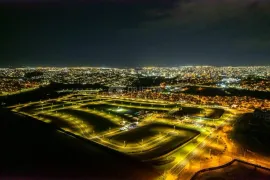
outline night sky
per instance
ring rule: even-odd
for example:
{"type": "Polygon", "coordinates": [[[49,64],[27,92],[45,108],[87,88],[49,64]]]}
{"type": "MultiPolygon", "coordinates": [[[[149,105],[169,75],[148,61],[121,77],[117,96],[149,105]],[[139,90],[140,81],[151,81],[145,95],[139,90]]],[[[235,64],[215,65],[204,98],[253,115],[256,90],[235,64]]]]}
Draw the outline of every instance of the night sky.
{"type": "Polygon", "coordinates": [[[1,0],[0,7],[0,60],[0,67],[41,66],[97,66],[114,67],[159,66],[204,65],[270,65],[270,0],[125,0],[75,1],[39,0],[5,0],[1,0]]]}

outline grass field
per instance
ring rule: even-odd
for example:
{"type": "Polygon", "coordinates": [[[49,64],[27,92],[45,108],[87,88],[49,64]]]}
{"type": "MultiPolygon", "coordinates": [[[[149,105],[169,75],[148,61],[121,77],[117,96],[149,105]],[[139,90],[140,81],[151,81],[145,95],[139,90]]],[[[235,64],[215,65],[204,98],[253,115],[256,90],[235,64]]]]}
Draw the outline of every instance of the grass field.
{"type": "MultiPolygon", "coordinates": [[[[160,123],[154,123],[145,126],[136,128],[132,130],[121,133],[117,135],[111,137],[112,139],[122,141],[133,142],[131,143],[139,142],[143,139],[150,138],[148,137],[154,136],[160,133],[162,133],[162,134],[170,132],[174,130],[174,126],[166,124],[160,123]]],[[[175,129],[179,136],[192,136],[198,134],[198,132],[196,131],[183,128],[179,127],[176,126],[175,129]]]]}
{"type": "Polygon", "coordinates": [[[214,110],[213,108],[214,112],[207,116],[205,117],[208,118],[215,119],[219,119],[222,115],[224,112],[224,110],[223,109],[219,109],[215,108],[214,110]]]}
{"type": "Polygon", "coordinates": [[[111,121],[107,119],[100,116],[95,115],[84,111],[73,109],[63,109],[63,110],[58,111],[62,113],[71,115],[79,119],[92,126],[95,132],[100,132],[108,130],[110,128],[115,128],[120,126],[111,121]]]}
{"type": "Polygon", "coordinates": [[[125,141],[128,143],[138,143],[142,141],[142,139],[147,139],[156,135],[158,135],[159,132],[152,129],[148,126],[144,126],[128,131],[126,131],[124,132],[111,137],[110,138],[114,140],[122,142],[125,141]]]}
{"type": "Polygon", "coordinates": [[[76,104],[77,103],[85,103],[94,102],[101,101],[98,99],[91,99],[85,98],[87,99],[80,99],[82,100],[75,98],[77,99],[69,99],[63,100],[63,102],[67,102],[76,104]]]}
{"type": "MultiPolygon", "coordinates": [[[[46,101],[42,105],[38,103],[33,106],[23,108],[30,111],[29,114],[33,114],[40,117],[40,120],[43,120],[63,129],[87,138],[100,143],[109,147],[136,157],[142,160],[151,160],[154,158],[160,157],[180,147],[181,148],[186,146],[181,146],[198,135],[199,135],[199,131],[194,130],[182,127],[180,125],[165,119],[159,120],[159,116],[174,115],[178,114],[180,116],[186,115],[195,116],[196,114],[200,114],[203,109],[191,107],[183,107],[178,111],[176,104],[158,103],[143,101],[132,101],[104,99],[98,99],[85,97],[81,96],[82,97],[67,97],[63,99],[46,101]],[[130,122],[135,122],[139,121],[139,127],[126,131],[120,131],[120,128],[123,121],[130,122]],[[155,117],[160,122],[155,122],[155,117]],[[111,129],[113,130],[109,132],[104,132],[111,129]]],[[[171,157],[170,161],[166,160],[158,163],[165,164],[169,162],[172,162],[175,157],[171,157]]]]}
{"type": "Polygon", "coordinates": [[[28,113],[32,113],[35,111],[35,107],[36,108],[40,105],[38,104],[34,104],[24,107],[20,108],[20,111],[28,113]]]}
{"type": "Polygon", "coordinates": [[[56,112],[55,108],[56,109],[67,107],[72,105],[73,104],[66,103],[64,104],[63,102],[62,104],[56,105],[50,106],[52,105],[46,106],[45,104],[43,108],[42,107],[37,108],[39,109],[34,109],[35,112],[39,112],[42,111],[42,108],[44,112],[45,111],[50,110],[55,110],[56,112]]]}
{"type": "Polygon", "coordinates": [[[135,122],[137,121],[133,118],[136,117],[138,116],[134,114],[137,112],[138,112],[138,110],[136,111],[137,110],[132,110],[128,108],[119,108],[113,107],[109,109],[104,110],[108,113],[115,115],[124,119],[130,122],[135,122]]]}
{"type": "Polygon", "coordinates": [[[156,108],[154,107],[149,106],[151,105],[145,106],[136,106],[128,104],[113,104],[112,100],[111,102],[108,102],[109,104],[104,103],[100,104],[93,104],[83,105],[82,108],[85,108],[94,109],[94,108],[102,110],[111,109],[109,108],[113,109],[113,108],[115,109],[119,107],[119,108],[121,107],[125,109],[127,109],[130,111],[127,113],[135,113],[142,110],[150,111],[163,112],[167,112],[167,110],[154,109],[156,108]],[[151,109],[148,109],[149,108],[151,109]]]}
{"type": "Polygon", "coordinates": [[[144,111],[144,113],[160,112],[164,112],[165,111],[155,110],[145,110],[138,108],[133,108],[117,106],[106,104],[89,104],[91,105],[81,106],[84,108],[94,109],[96,110],[103,111],[110,114],[120,117],[130,122],[134,122],[137,120],[133,118],[140,116],[138,115],[140,111],[144,111]]]}
{"type": "Polygon", "coordinates": [[[64,103],[60,101],[50,100],[52,101],[48,101],[47,104],[47,105],[51,106],[49,105],[60,105],[64,103]]]}
{"type": "Polygon", "coordinates": [[[181,134],[183,135],[174,136],[170,141],[166,141],[166,142],[150,150],[137,155],[137,157],[138,157],[145,160],[148,159],[150,159],[158,157],[168,153],[179,147],[185,143],[189,141],[197,135],[198,134],[190,132],[184,131],[185,135],[181,134]]]}
{"type": "Polygon", "coordinates": [[[41,179],[40,176],[43,179],[124,179],[130,179],[130,177],[141,180],[158,178],[159,174],[157,171],[147,164],[141,162],[134,158],[131,158],[116,151],[91,141],[85,140],[58,130],[52,127],[47,124],[32,118],[7,111],[7,109],[2,110],[0,107],[0,114],[3,115],[0,122],[1,134],[6,139],[1,142],[1,152],[2,154],[0,166],[1,172],[1,179],[41,179]],[[17,178],[19,177],[28,177],[26,178],[17,178]]]}
{"type": "Polygon", "coordinates": [[[54,116],[46,114],[39,114],[38,116],[43,118],[46,119],[50,120],[52,124],[56,125],[57,127],[62,128],[69,129],[76,132],[77,130],[71,123],[59,117],[54,116]]]}
{"type": "Polygon", "coordinates": [[[174,115],[181,116],[187,115],[191,116],[199,113],[204,110],[200,108],[188,107],[182,107],[182,109],[174,113],[174,115]]]}
{"type": "Polygon", "coordinates": [[[146,106],[150,107],[165,108],[163,107],[168,108],[173,108],[177,106],[174,104],[155,104],[144,102],[133,102],[125,101],[113,100],[110,102],[118,104],[130,105],[137,106],[146,106]]]}
{"type": "Polygon", "coordinates": [[[141,153],[135,156],[137,156],[145,160],[145,159],[149,159],[157,157],[167,153],[182,145],[184,143],[190,140],[200,133],[199,132],[179,127],[175,127],[175,131],[174,132],[174,127],[171,125],[164,124],[160,123],[154,123],[152,124],[151,124],[128,131],[110,137],[112,140],[121,142],[125,141],[127,144],[130,143],[137,143],[138,145],[142,144],[142,139],[147,140],[145,139],[157,138],[159,134],[163,135],[169,133],[170,138],[169,139],[169,140],[164,142],[155,144],[156,145],[146,151],[141,153]]]}

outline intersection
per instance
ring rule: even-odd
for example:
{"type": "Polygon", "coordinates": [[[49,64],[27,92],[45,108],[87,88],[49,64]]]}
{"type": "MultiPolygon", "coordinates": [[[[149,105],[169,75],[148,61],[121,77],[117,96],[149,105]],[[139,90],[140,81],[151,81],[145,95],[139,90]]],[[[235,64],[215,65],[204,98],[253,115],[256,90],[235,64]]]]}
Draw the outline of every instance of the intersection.
{"type": "MultiPolygon", "coordinates": [[[[114,96],[80,94],[76,93],[49,100],[16,105],[11,107],[13,111],[35,118],[46,123],[50,123],[66,131],[80,136],[84,138],[107,147],[134,157],[151,164],[161,173],[160,179],[190,179],[192,175],[201,169],[217,166],[228,162],[235,158],[241,158],[247,161],[254,161],[254,158],[249,156],[242,157],[241,153],[235,152],[235,148],[224,131],[224,127],[231,128],[232,124],[244,113],[233,109],[211,106],[198,105],[157,100],[152,100],[114,96]]],[[[270,165],[265,160],[257,161],[268,167],[270,165]]]]}

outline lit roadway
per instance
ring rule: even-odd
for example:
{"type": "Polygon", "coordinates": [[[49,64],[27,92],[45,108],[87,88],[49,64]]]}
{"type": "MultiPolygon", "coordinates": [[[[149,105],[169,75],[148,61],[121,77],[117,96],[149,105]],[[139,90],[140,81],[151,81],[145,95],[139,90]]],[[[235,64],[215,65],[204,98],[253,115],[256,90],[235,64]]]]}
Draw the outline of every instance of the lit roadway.
{"type": "MultiPolygon", "coordinates": [[[[156,167],[164,173],[160,178],[175,179],[189,179],[196,172],[201,169],[217,166],[228,162],[235,158],[241,159],[252,163],[256,163],[265,166],[270,167],[270,159],[265,158],[247,150],[243,150],[229,139],[224,131],[224,127],[231,129],[233,123],[245,112],[241,112],[225,107],[217,106],[225,110],[223,114],[219,119],[212,119],[200,117],[201,113],[194,116],[187,116],[182,120],[174,120],[166,119],[165,112],[154,113],[150,116],[144,117],[139,123],[138,128],[154,122],[161,122],[176,127],[181,127],[189,129],[193,129],[199,131],[200,135],[196,137],[172,151],[164,155],[146,161],[156,160],[160,160],[172,157],[175,158],[173,162],[156,167]],[[216,151],[220,154],[215,155],[216,151]]],[[[15,111],[35,118],[45,122],[52,122],[49,118],[42,117],[42,115],[47,115],[50,117],[56,117],[68,122],[73,128],[73,130],[66,128],[66,130],[103,145],[119,151],[135,155],[161,145],[170,141],[173,137],[168,133],[178,131],[173,129],[164,131],[160,134],[145,139],[140,143],[121,142],[109,139],[113,136],[122,133],[118,128],[111,129],[98,133],[94,133],[94,127],[80,119],[68,114],[56,112],[63,109],[74,109],[108,119],[116,124],[120,125],[124,118],[105,111],[97,110],[89,108],[82,108],[82,106],[89,105],[105,104],[112,105],[119,108],[132,108],[148,110],[161,110],[168,113],[176,111],[176,108],[183,107],[193,107],[203,109],[205,114],[208,115],[212,113],[214,106],[187,104],[181,104],[164,101],[118,97],[102,96],[86,96],[76,97],[72,94],[57,99],[16,105],[11,107],[15,111]],[[21,109],[34,104],[33,113],[20,111],[21,109]]]]}

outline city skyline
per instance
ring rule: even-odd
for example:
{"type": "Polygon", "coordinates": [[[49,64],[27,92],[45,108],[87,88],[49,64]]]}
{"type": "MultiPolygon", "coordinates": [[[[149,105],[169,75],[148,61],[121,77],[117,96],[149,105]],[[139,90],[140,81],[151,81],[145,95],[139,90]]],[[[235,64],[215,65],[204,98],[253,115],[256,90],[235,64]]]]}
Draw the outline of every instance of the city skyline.
{"type": "Polygon", "coordinates": [[[270,0],[0,0],[0,19],[1,25],[0,42],[0,94],[1,134],[4,139],[1,143],[0,179],[15,179],[19,178],[36,179],[136,179],[151,180],[252,179],[270,179],[270,20],[270,0]]]}

